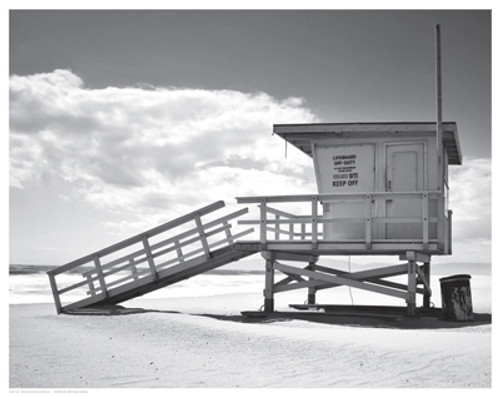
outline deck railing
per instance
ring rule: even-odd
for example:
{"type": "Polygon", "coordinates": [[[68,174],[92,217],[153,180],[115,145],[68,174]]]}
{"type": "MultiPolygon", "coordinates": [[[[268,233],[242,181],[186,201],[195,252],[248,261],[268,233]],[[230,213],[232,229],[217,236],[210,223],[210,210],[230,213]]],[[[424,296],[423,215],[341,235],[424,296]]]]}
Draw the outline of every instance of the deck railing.
{"type": "Polygon", "coordinates": [[[355,242],[364,244],[367,250],[371,249],[372,244],[379,242],[402,243],[419,243],[424,251],[429,248],[431,242],[445,251],[451,241],[451,210],[445,213],[443,193],[438,191],[419,191],[415,192],[379,192],[278,196],[237,197],[237,203],[242,204],[259,204],[259,219],[237,221],[241,224],[259,225],[259,239],[261,244],[265,245],[271,242],[286,241],[305,241],[310,242],[313,249],[321,242],[355,242]],[[400,201],[408,198],[421,207],[419,215],[409,216],[389,216],[380,209],[388,201],[400,201]],[[322,204],[332,205],[348,202],[357,203],[360,210],[353,217],[325,217],[322,208],[322,204]],[[384,225],[392,224],[407,225],[420,225],[418,236],[410,238],[388,238],[385,233],[379,230],[384,225]],[[349,237],[332,240],[326,229],[327,224],[346,225],[360,225],[364,231],[355,238],[349,237]],[[280,206],[294,204],[302,210],[296,214],[283,210],[280,206]]]}
{"type": "Polygon", "coordinates": [[[129,284],[133,289],[134,283],[157,280],[159,271],[186,263],[209,260],[213,249],[231,245],[236,239],[254,231],[251,229],[232,234],[230,221],[248,212],[247,207],[214,220],[203,221],[205,216],[225,206],[223,200],[212,204],[125,240],[54,269],[48,272],[56,309],[60,313],[64,305],[60,298],[76,293],[78,299],[86,298],[97,302],[106,298],[110,290],[129,284]],[[75,282],[73,277],[75,273],[80,274],[82,280],[75,282]]]}

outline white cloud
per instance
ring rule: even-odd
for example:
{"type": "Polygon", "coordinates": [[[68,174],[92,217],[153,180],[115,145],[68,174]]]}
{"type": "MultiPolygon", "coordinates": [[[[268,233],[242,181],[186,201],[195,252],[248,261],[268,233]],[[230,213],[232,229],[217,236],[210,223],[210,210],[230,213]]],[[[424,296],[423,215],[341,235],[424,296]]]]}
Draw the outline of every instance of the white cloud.
{"type": "Polygon", "coordinates": [[[38,183],[65,182],[77,196],[97,206],[127,214],[131,222],[137,221],[133,216],[154,216],[159,213],[164,217],[170,213],[202,206],[217,200],[232,200],[236,195],[294,192],[311,183],[308,171],[312,161],[302,154],[291,160],[284,160],[282,139],[271,137],[272,123],[315,122],[315,117],[304,105],[301,98],[290,98],[280,101],[264,93],[245,93],[227,90],[214,91],[195,89],[165,88],[123,88],[87,89],[80,78],[69,70],[56,70],[51,73],[10,77],[11,186],[26,188],[38,183]]]}
{"type": "Polygon", "coordinates": [[[463,253],[469,255],[473,250],[475,257],[482,261],[487,257],[491,258],[492,211],[492,166],[491,159],[481,158],[464,158],[463,165],[458,167],[450,166],[450,207],[453,211],[453,227],[454,249],[458,260],[463,253]]]}
{"type": "MultiPolygon", "coordinates": [[[[284,159],[284,143],[280,138],[271,136],[272,124],[312,122],[318,121],[300,98],[288,98],[280,101],[264,93],[245,93],[226,90],[214,91],[194,89],[147,87],[88,89],[80,78],[68,70],[57,70],[51,73],[10,77],[10,139],[11,187],[25,188],[44,183],[65,183],[71,190],[65,195],[86,200],[93,205],[123,214],[119,229],[139,232],[165,220],[218,200],[233,203],[236,196],[277,194],[312,193],[316,191],[311,159],[289,145],[288,159],[284,159]]],[[[453,223],[455,259],[460,261],[459,255],[474,251],[485,261],[490,254],[491,238],[491,160],[466,158],[463,166],[450,167],[450,208],[454,211],[453,223]]]]}

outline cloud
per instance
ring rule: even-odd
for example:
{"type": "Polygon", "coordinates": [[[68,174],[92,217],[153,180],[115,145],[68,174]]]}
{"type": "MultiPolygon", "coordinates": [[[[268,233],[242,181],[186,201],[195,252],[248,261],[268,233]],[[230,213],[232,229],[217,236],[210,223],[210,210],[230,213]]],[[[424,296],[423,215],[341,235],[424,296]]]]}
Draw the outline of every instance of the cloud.
{"type": "MultiPolygon", "coordinates": [[[[271,135],[272,124],[318,122],[301,98],[276,99],[265,93],[246,93],[228,90],[210,90],[141,86],[121,88],[88,89],[81,78],[67,70],[56,70],[50,73],[10,77],[10,182],[12,187],[28,189],[44,183],[63,183],[67,188],[66,197],[84,200],[97,207],[123,215],[118,228],[136,232],[218,200],[233,202],[235,196],[312,193],[317,191],[310,158],[288,145],[288,159],[284,159],[284,141],[271,135]]],[[[450,208],[454,211],[453,222],[455,259],[472,251],[486,261],[491,253],[491,159],[465,158],[463,166],[450,167],[450,208]]]]}
{"type": "Polygon", "coordinates": [[[99,207],[138,216],[158,214],[160,208],[174,212],[207,204],[215,200],[232,200],[236,195],[263,194],[282,191],[295,192],[313,182],[307,169],[311,167],[311,159],[299,154],[292,160],[283,159],[283,142],[277,137],[271,138],[272,123],[315,122],[316,118],[300,98],[287,98],[281,101],[263,93],[246,93],[228,90],[210,90],[157,87],[139,87],[88,89],[80,77],[68,70],[56,70],[50,73],[10,77],[10,123],[11,185],[18,188],[27,188],[40,183],[64,182],[75,196],[99,207]]]}
{"type": "Polygon", "coordinates": [[[455,241],[459,241],[465,250],[475,250],[483,257],[487,256],[491,257],[492,209],[492,166],[491,159],[481,158],[464,158],[463,165],[458,167],[450,166],[450,207],[453,211],[453,236],[455,241]]]}

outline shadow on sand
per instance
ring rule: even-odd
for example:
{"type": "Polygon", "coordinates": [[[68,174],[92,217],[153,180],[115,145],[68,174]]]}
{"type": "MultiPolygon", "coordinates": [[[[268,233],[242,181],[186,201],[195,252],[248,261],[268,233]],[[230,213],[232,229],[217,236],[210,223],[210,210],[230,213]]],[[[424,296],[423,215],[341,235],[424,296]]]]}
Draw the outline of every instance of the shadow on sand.
{"type": "MultiPolygon", "coordinates": [[[[297,320],[324,324],[363,327],[378,328],[413,329],[452,329],[491,324],[492,320],[492,315],[488,313],[474,313],[474,321],[462,322],[449,321],[441,319],[441,309],[434,308],[428,309],[419,309],[415,317],[408,317],[404,307],[373,306],[342,306],[328,306],[320,310],[278,311],[267,313],[256,311],[244,311],[238,315],[207,314],[203,313],[189,315],[206,317],[224,321],[259,324],[297,320]]],[[[102,306],[73,310],[69,310],[63,313],[74,315],[83,315],[106,316],[129,315],[145,313],[184,314],[183,312],[168,310],[160,310],[136,308],[128,308],[117,305],[111,306],[102,306]]]]}

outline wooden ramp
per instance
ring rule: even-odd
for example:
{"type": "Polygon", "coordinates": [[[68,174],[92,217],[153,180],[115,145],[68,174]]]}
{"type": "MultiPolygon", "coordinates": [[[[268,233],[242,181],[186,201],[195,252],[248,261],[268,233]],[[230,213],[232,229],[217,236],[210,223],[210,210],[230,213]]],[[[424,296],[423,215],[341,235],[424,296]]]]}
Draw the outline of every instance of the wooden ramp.
{"type": "Polygon", "coordinates": [[[241,259],[258,251],[257,245],[243,242],[236,242],[238,238],[253,232],[253,228],[234,233],[230,221],[247,213],[248,208],[214,219],[209,218],[213,212],[226,206],[223,201],[219,201],[174,220],[57,268],[48,272],[57,312],[61,313],[66,311],[94,306],[116,304],[192,277],[241,259]]]}

